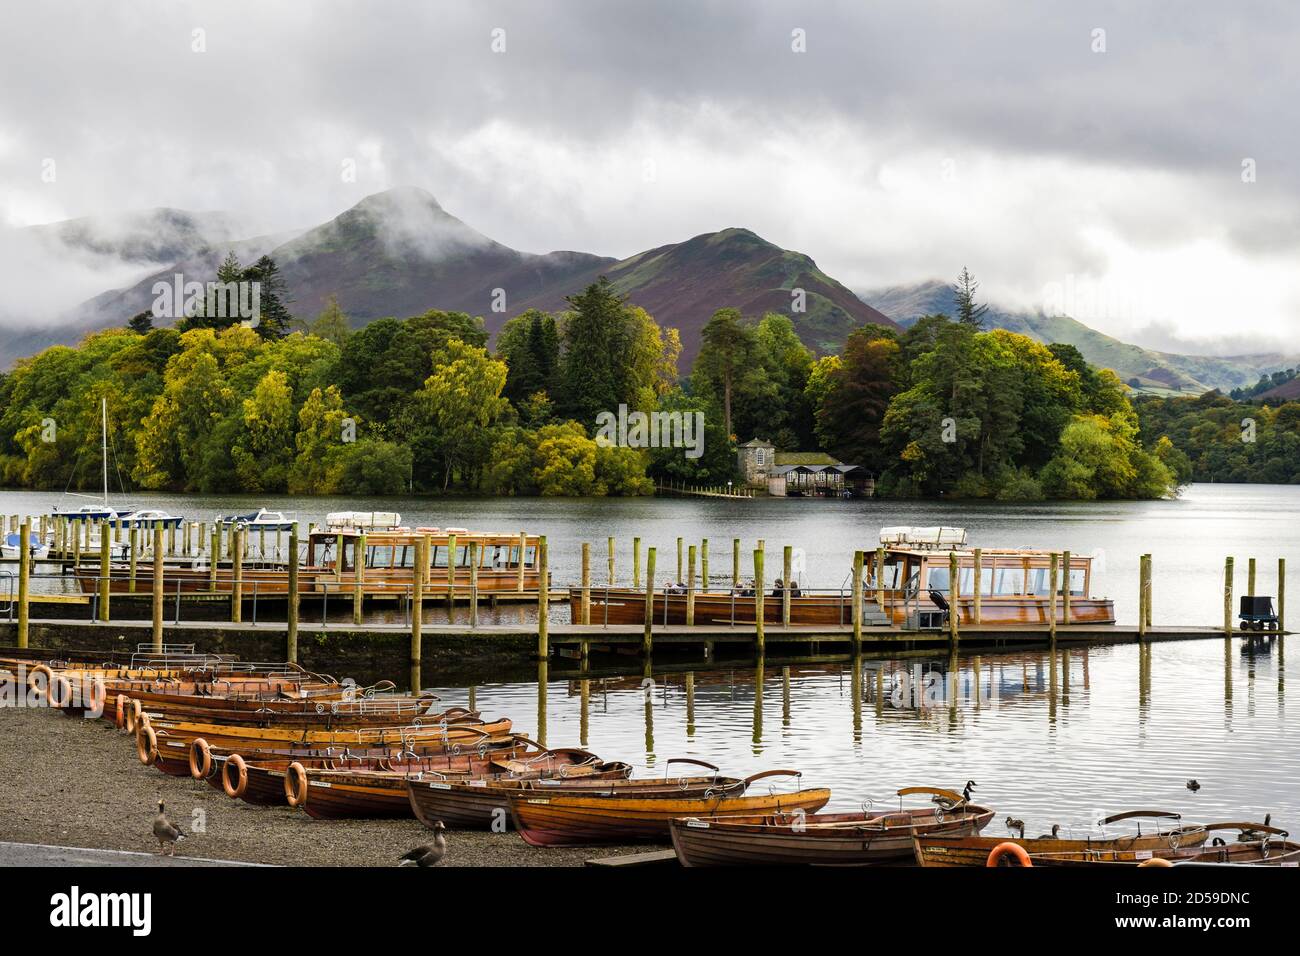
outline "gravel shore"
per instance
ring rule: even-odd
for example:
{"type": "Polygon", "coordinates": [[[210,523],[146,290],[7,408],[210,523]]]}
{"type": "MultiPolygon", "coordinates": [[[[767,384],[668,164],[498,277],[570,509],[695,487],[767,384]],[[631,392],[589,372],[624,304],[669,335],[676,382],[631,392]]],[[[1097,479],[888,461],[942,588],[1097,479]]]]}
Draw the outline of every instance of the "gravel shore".
{"type": "MultiPolygon", "coordinates": [[[[200,781],[169,776],[140,764],[130,738],[103,721],[66,717],[51,710],[0,708],[0,841],[136,851],[158,851],[150,830],[158,799],[164,799],[168,815],[189,835],[177,846],[176,855],[296,866],[393,866],[405,851],[429,841],[431,833],[415,820],[317,820],[287,807],[259,807],[229,798],[200,781]]],[[[527,846],[515,833],[448,832],[447,866],[575,866],[590,858],[653,849],[649,847],[540,849],[527,846]]]]}

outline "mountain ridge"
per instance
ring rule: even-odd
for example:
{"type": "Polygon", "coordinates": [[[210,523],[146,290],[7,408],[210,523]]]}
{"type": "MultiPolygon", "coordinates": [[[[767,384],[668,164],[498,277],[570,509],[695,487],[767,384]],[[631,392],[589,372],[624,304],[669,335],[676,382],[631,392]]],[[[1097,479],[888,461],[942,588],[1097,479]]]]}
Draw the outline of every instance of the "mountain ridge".
{"type": "MultiPolygon", "coordinates": [[[[1155,394],[1200,394],[1216,388],[1225,392],[1238,387],[1254,385],[1262,375],[1295,365],[1295,359],[1281,354],[1266,353],[1254,356],[1202,356],[1165,352],[1127,343],[1099,331],[1069,316],[1049,316],[1042,312],[1014,311],[991,306],[985,317],[986,327],[1001,328],[1026,335],[1046,344],[1054,342],[1074,345],[1092,365],[1111,369],[1137,391],[1155,394]]],[[[906,328],[923,315],[936,313],[957,314],[954,287],[937,279],[916,283],[859,292],[858,296],[889,313],[906,328]]]]}

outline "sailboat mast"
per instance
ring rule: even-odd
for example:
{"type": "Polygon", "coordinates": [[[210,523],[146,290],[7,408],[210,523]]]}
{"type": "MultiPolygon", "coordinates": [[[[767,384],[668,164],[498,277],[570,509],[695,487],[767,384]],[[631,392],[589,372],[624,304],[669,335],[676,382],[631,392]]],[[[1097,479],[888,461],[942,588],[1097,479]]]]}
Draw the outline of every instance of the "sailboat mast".
{"type": "Polygon", "coordinates": [[[101,397],[102,409],[102,466],[104,505],[107,510],[108,505],[108,479],[107,456],[107,430],[106,397],[101,397]]]}

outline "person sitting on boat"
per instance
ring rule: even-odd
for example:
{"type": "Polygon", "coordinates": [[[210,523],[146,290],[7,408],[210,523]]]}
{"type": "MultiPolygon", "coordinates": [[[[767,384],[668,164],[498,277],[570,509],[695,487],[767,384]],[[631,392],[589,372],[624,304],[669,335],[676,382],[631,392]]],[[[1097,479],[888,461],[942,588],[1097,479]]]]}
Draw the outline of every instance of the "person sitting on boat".
{"type": "Polygon", "coordinates": [[[789,587],[792,598],[796,598],[801,596],[801,590],[798,581],[790,583],[789,587]]]}
{"type": "Polygon", "coordinates": [[[741,593],[741,597],[755,597],[755,591],[754,582],[751,580],[747,580],[745,585],[741,593]]]}
{"type": "Polygon", "coordinates": [[[780,577],[775,580],[771,596],[774,598],[781,598],[784,590],[783,580],[780,577]]]}

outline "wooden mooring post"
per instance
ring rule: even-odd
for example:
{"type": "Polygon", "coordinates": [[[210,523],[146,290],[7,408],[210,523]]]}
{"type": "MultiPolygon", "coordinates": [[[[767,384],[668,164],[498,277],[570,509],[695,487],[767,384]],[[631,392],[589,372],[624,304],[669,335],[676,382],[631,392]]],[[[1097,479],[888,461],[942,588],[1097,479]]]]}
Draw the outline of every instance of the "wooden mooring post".
{"type": "Polygon", "coordinates": [[[860,651],[862,638],[863,602],[863,590],[864,552],[860,550],[855,550],[853,561],[853,581],[851,591],[851,602],[852,644],[855,655],[860,651]]]}
{"type": "MultiPolygon", "coordinates": [[[[286,660],[292,663],[297,663],[298,647],[298,633],[300,598],[299,587],[298,529],[296,520],[290,530],[289,539],[288,570],[288,601],[286,613],[286,660]]],[[[418,579],[419,574],[412,576],[418,579]]]]}
{"type": "Polygon", "coordinates": [[[783,549],[782,605],[782,627],[789,628],[791,619],[791,588],[790,579],[792,572],[792,546],[786,545],[783,549]]]}
{"type": "Polygon", "coordinates": [[[1248,559],[1247,586],[1247,596],[1253,597],[1256,593],[1256,559],[1252,557],[1248,559]]]}
{"type": "Polygon", "coordinates": [[[161,522],[156,522],[153,531],[153,555],[151,609],[152,613],[152,643],[154,653],[161,653],[163,646],[163,610],[164,588],[164,550],[163,527],[161,522]]]}
{"type": "Polygon", "coordinates": [[[25,648],[29,646],[29,585],[31,554],[29,545],[30,531],[30,519],[24,519],[20,527],[20,538],[18,552],[19,571],[18,576],[18,607],[17,640],[18,647],[25,648]]]}
{"type": "Polygon", "coordinates": [[[634,588],[640,588],[641,558],[641,537],[633,537],[633,543],[632,566],[632,584],[634,588]]]}
{"type": "Polygon", "coordinates": [[[590,547],[589,542],[583,542],[581,546],[581,589],[579,623],[583,625],[590,625],[591,594],[590,547]]]}
{"type": "Polygon", "coordinates": [[[470,577],[469,621],[471,628],[477,628],[479,611],[478,604],[478,576],[480,555],[479,543],[476,541],[469,544],[470,577]]]}
{"type": "Polygon", "coordinates": [[[1225,637],[1231,637],[1233,630],[1233,618],[1232,613],[1233,593],[1234,557],[1227,557],[1225,561],[1223,618],[1223,628],[1225,637]]]}
{"type": "Polygon", "coordinates": [[[449,533],[448,537],[447,576],[447,600],[448,622],[454,624],[455,610],[455,596],[456,574],[458,559],[458,549],[457,536],[449,533]]]}
{"type": "MultiPolygon", "coordinates": [[[[423,536],[416,540],[415,569],[412,580],[412,597],[410,645],[408,654],[410,675],[409,682],[410,689],[414,692],[420,688],[422,681],[422,622],[425,575],[423,569],[427,569],[429,562],[428,538],[423,536]]],[[[520,556],[522,566],[523,552],[520,556]]]]}
{"type": "Polygon", "coordinates": [[[614,536],[608,536],[608,543],[607,572],[607,583],[611,588],[615,583],[616,551],[616,540],[614,536]]]}
{"type": "MultiPolygon", "coordinates": [[[[246,530],[239,528],[232,528],[230,535],[232,570],[232,582],[230,612],[230,619],[232,623],[240,623],[242,619],[242,592],[243,540],[246,530]]],[[[342,549],[340,545],[338,562],[341,569],[342,563],[342,549]]]]}
{"type": "Polygon", "coordinates": [[[980,626],[982,617],[982,548],[975,548],[973,552],[973,584],[974,588],[972,621],[974,625],[980,626]]]}
{"type": "Polygon", "coordinates": [[[538,536],[538,559],[539,571],[538,594],[538,658],[545,662],[549,657],[549,570],[547,536],[538,536]]]}
{"type": "Polygon", "coordinates": [[[208,556],[209,560],[209,591],[213,593],[217,592],[217,575],[221,536],[221,530],[220,521],[214,525],[212,530],[208,556]]]}
{"type": "Polygon", "coordinates": [[[364,575],[366,548],[366,535],[362,533],[357,536],[354,551],[352,619],[355,626],[361,625],[364,619],[364,575]]]}
{"type": "Polygon", "coordinates": [[[100,554],[98,592],[98,621],[107,622],[111,621],[110,604],[111,582],[110,578],[111,570],[110,557],[111,551],[110,524],[106,521],[100,521],[100,554]]]}
{"type": "Polygon", "coordinates": [[[676,575],[673,583],[680,585],[683,581],[683,537],[677,537],[676,542],[676,575]]]}
{"type": "Polygon", "coordinates": [[[876,598],[877,602],[883,611],[885,604],[885,589],[883,576],[884,572],[885,550],[883,546],[877,548],[875,552],[875,564],[876,598]]]}
{"type": "Polygon", "coordinates": [[[761,543],[753,552],[754,570],[755,644],[757,653],[761,655],[765,653],[765,629],[764,610],[765,606],[764,567],[764,548],[761,543]]]}
{"type": "Polygon", "coordinates": [[[1153,589],[1152,585],[1153,577],[1153,562],[1151,553],[1147,553],[1144,557],[1146,562],[1145,583],[1145,626],[1148,631],[1152,628],[1153,616],[1152,608],[1153,602],[1153,589]]]}
{"type": "Polygon", "coordinates": [[[1062,557],[1062,624],[1069,627],[1071,621],[1071,554],[1070,550],[1064,550],[1062,557]]]}
{"type": "Polygon", "coordinates": [[[1285,631],[1285,599],[1286,565],[1285,558],[1278,558],[1278,565],[1277,587],[1278,595],[1278,602],[1276,611],[1277,617],[1277,628],[1279,632],[1285,631]]]}
{"type": "Polygon", "coordinates": [[[647,549],[646,566],[646,585],[645,608],[642,650],[642,655],[649,656],[652,651],[652,631],[655,605],[654,592],[654,580],[656,560],[656,550],[653,546],[647,549]]]}
{"type": "Polygon", "coordinates": [[[707,592],[709,589],[709,543],[707,538],[701,539],[700,550],[701,572],[701,590],[707,592]]]}
{"type": "Polygon", "coordinates": [[[741,540],[738,538],[733,538],[733,553],[732,584],[733,590],[739,585],[740,577],[740,562],[741,540]]]}
{"type": "Polygon", "coordinates": [[[950,608],[949,612],[950,640],[951,645],[955,647],[959,641],[959,619],[960,615],[959,598],[959,575],[957,554],[954,550],[949,556],[949,588],[950,608]]]}
{"type": "Polygon", "coordinates": [[[690,545],[688,549],[686,592],[686,624],[692,627],[695,623],[696,571],[698,554],[697,545],[690,545]]]}
{"type": "Polygon", "coordinates": [[[521,531],[519,535],[519,550],[517,574],[516,591],[522,593],[525,589],[525,576],[527,537],[526,532],[521,531]]]}
{"type": "Polygon", "coordinates": [[[1052,646],[1055,646],[1057,630],[1058,577],[1058,555],[1055,551],[1050,554],[1049,575],[1049,609],[1048,618],[1049,640],[1052,646]]]}
{"type": "Polygon", "coordinates": [[[128,531],[128,544],[130,552],[128,566],[128,592],[132,594],[137,593],[137,575],[139,554],[143,546],[142,530],[133,525],[128,531]]]}
{"type": "Polygon", "coordinates": [[[1139,640],[1145,639],[1147,628],[1146,624],[1147,618],[1146,608],[1147,594],[1147,562],[1146,555],[1139,555],[1139,588],[1138,621],[1137,629],[1139,640]]]}

